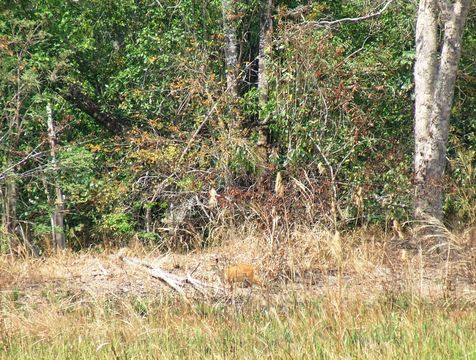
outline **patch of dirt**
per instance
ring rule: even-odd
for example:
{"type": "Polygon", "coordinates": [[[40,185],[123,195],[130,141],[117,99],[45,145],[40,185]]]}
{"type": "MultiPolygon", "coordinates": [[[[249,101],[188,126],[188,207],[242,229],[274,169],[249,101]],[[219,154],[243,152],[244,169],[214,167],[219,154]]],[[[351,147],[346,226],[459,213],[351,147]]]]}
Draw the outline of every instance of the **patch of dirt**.
{"type": "MultiPolygon", "coordinates": [[[[283,296],[287,294],[299,294],[303,296],[334,296],[338,293],[346,297],[359,297],[363,299],[371,299],[387,294],[410,293],[430,299],[449,297],[463,298],[470,303],[476,303],[476,285],[474,279],[475,263],[463,256],[447,261],[398,248],[385,249],[378,261],[369,261],[359,258],[340,267],[324,265],[320,267],[297,271],[292,274],[272,271],[263,263],[254,260],[250,254],[240,253],[232,257],[223,248],[201,253],[163,255],[156,253],[130,254],[153,268],[158,267],[172,274],[183,277],[195,269],[192,277],[211,286],[208,291],[209,297],[205,297],[188,284],[184,284],[185,295],[189,300],[212,299],[234,295],[252,296],[263,299],[270,296],[283,296]],[[235,285],[232,291],[230,286],[223,284],[216,263],[216,259],[227,258],[229,264],[245,262],[255,265],[257,274],[265,286],[250,288],[235,285]],[[267,276],[273,273],[273,279],[267,276]]],[[[4,296],[23,296],[34,302],[43,301],[51,294],[70,296],[71,301],[85,301],[85,299],[106,296],[122,297],[127,296],[155,297],[180,296],[176,291],[162,281],[151,276],[147,268],[126,263],[120,256],[129,254],[127,249],[110,254],[70,253],[43,259],[14,259],[5,256],[0,258],[0,293],[4,296]]]]}

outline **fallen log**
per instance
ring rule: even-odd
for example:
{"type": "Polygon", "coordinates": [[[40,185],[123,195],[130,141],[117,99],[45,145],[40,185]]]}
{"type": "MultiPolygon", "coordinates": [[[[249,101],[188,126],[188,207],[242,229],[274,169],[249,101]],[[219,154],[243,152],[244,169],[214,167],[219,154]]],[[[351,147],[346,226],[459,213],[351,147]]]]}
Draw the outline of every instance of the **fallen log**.
{"type": "Polygon", "coordinates": [[[158,266],[153,266],[139,259],[125,256],[120,256],[120,259],[130,265],[145,269],[151,276],[160,280],[176,291],[186,299],[186,295],[183,288],[186,283],[190,284],[193,288],[205,296],[210,296],[208,289],[212,289],[216,292],[221,290],[220,289],[210,284],[196,279],[192,277],[193,273],[199,268],[199,264],[190,272],[184,277],[173,274],[164,270],[158,266]]]}

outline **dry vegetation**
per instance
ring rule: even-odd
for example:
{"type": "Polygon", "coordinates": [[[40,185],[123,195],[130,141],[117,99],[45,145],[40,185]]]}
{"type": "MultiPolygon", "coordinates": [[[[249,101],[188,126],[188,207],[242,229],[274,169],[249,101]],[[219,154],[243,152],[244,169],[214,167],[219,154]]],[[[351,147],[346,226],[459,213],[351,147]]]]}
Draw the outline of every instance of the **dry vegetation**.
{"type": "Polygon", "coordinates": [[[147,358],[202,357],[225,358],[230,357],[251,358],[270,357],[373,358],[380,357],[419,358],[471,356],[474,346],[475,313],[471,306],[476,303],[475,263],[468,254],[473,252],[474,230],[452,237],[453,251],[449,255],[444,251],[421,251],[419,242],[409,236],[403,240],[393,235],[369,230],[340,235],[316,229],[305,229],[293,232],[286,242],[271,244],[265,235],[236,228],[220,246],[191,254],[170,254],[159,259],[159,252],[136,245],[117,251],[66,253],[43,259],[2,257],[0,261],[0,308],[3,320],[0,325],[0,348],[4,358],[147,358]],[[177,275],[182,275],[199,265],[193,277],[223,289],[215,262],[218,257],[224,266],[244,262],[254,265],[263,287],[239,287],[232,291],[225,286],[225,293],[212,290],[205,296],[186,286],[186,301],[166,285],[140,269],[124,263],[119,257],[124,254],[136,257],[177,275]]]}

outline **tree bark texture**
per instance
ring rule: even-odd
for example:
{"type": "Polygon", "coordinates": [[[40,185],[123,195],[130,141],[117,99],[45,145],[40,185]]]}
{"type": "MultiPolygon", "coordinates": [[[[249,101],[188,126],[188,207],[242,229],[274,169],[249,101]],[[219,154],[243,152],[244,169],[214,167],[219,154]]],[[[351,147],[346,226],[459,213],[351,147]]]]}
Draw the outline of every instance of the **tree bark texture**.
{"type": "Polygon", "coordinates": [[[76,84],[71,84],[59,81],[56,83],[61,89],[60,94],[64,99],[76,107],[90,116],[102,126],[112,133],[119,133],[129,121],[128,119],[117,116],[107,111],[103,111],[98,103],[93,100],[90,96],[86,94],[80,86],[76,84]]]}
{"type": "Polygon", "coordinates": [[[441,220],[443,216],[442,204],[443,198],[443,179],[446,162],[446,155],[450,113],[454,95],[454,90],[461,50],[461,44],[465,22],[469,11],[471,0],[458,0],[451,4],[442,0],[420,0],[416,28],[416,57],[414,70],[415,84],[415,122],[414,126],[415,138],[414,173],[415,189],[415,218],[421,219],[431,216],[441,220]],[[438,33],[442,30],[442,36],[438,33]]]}
{"type": "Polygon", "coordinates": [[[238,16],[236,13],[235,4],[236,0],[222,0],[223,21],[223,25],[225,41],[225,47],[224,51],[225,55],[226,77],[227,81],[227,93],[231,105],[229,109],[231,120],[231,127],[236,130],[240,128],[239,117],[237,106],[237,102],[239,94],[238,79],[238,73],[239,69],[238,62],[238,51],[237,36],[236,34],[237,28],[236,24],[238,20],[238,16]]]}
{"type": "Polygon", "coordinates": [[[259,46],[258,80],[259,100],[260,107],[259,126],[259,135],[258,146],[262,147],[267,157],[269,150],[269,130],[267,124],[266,125],[267,119],[263,114],[268,101],[269,93],[269,64],[272,52],[272,45],[273,23],[272,18],[273,4],[273,0],[260,0],[260,23],[259,46]]]}
{"type": "Polygon", "coordinates": [[[268,81],[269,76],[268,74],[269,62],[272,50],[272,37],[273,27],[272,18],[273,0],[260,0],[260,27],[259,50],[258,86],[261,106],[267,105],[268,97],[268,92],[269,88],[268,81]]]}
{"type": "Polygon", "coordinates": [[[57,138],[53,118],[51,105],[48,101],[46,108],[47,114],[48,136],[50,144],[50,153],[52,166],[52,170],[54,179],[55,197],[54,209],[51,215],[53,245],[55,249],[64,249],[66,246],[64,227],[64,207],[63,194],[59,182],[59,168],[56,154],[57,152],[57,138]]]}
{"type": "Polygon", "coordinates": [[[235,0],[222,0],[223,23],[225,42],[225,60],[226,68],[227,88],[229,95],[235,98],[238,97],[238,52],[237,48],[236,25],[237,17],[235,9],[235,0]]]}

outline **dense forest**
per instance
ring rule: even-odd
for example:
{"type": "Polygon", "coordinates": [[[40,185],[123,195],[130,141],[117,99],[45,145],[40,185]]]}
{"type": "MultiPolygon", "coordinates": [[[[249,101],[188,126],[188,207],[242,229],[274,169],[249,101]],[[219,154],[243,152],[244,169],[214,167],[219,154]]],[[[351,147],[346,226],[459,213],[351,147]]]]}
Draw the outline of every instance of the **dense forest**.
{"type": "Polygon", "coordinates": [[[470,1],[426,1],[322,0],[318,1],[228,0],[52,0],[36,1],[6,0],[0,6],[0,189],[2,221],[0,252],[44,254],[56,248],[83,249],[93,245],[122,246],[132,239],[164,249],[188,250],[214,244],[229,227],[252,226],[278,241],[295,228],[316,226],[341,231],[370,226],[392,231],[420,219],[415,210],[428,195],[424,208],[451,229],[473,225],[476,218],[476,15],[470,1]],[[429,123],[441,121],[441,134],[430,129],[427,136],[438,142],[428,147],[438,150],[440,171],[422,178],[418,168],[420,109],[427,109],[436,104],[429,123]],[[419,77],[431,72],[428,63],[441,60],[435,67],[435,92],[425,99],[424,84],[419,77]],[[424,194],[437,188],[441,195],[424,194]],[[433,175],[442,179],[430,181],[433,175]]]}

